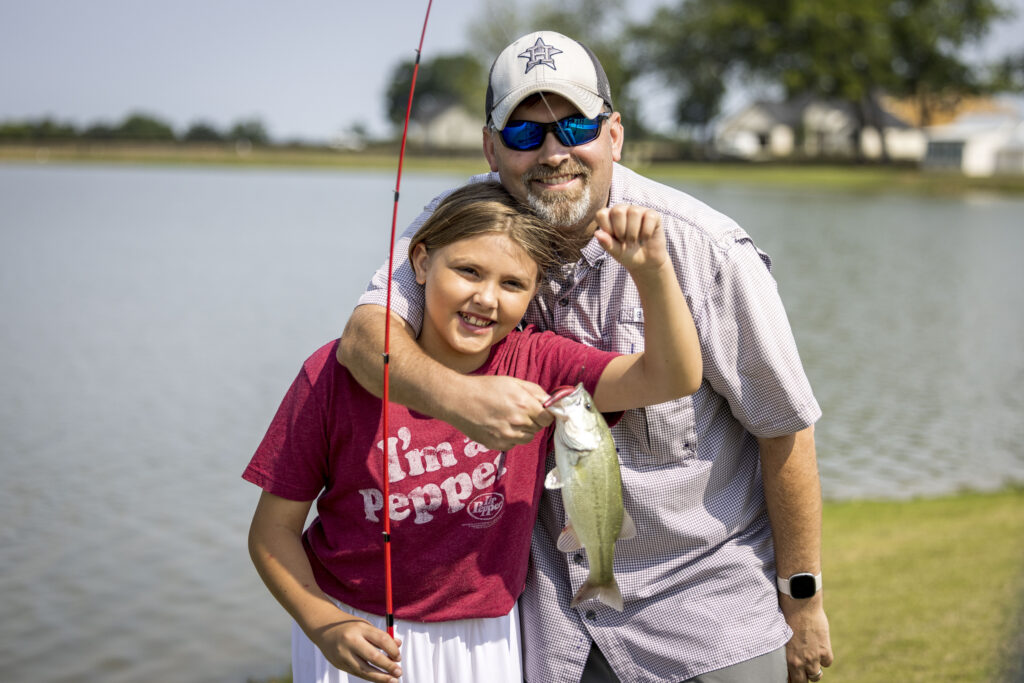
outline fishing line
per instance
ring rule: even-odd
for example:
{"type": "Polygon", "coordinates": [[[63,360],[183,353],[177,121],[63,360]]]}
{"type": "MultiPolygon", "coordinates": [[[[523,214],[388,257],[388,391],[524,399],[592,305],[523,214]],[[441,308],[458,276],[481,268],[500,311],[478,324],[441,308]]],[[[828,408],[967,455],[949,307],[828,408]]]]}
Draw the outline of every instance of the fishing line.
{"type": "Polygon", "coordinates": [[[385,564],[385,598],[387,634],[394,637],[390,518],[389,455],[390,448],[389,439],[389,385],[390,339],[392,300],[393,263],[400,188],[403,164],[414,93],[422,49],[431,7],[433,0],[428,0],[427,7],[413,69],[402,135],[394,194],[394,205],[390,236],[383,364],[382,424],[383,434],[383,529],[385,564]]]}

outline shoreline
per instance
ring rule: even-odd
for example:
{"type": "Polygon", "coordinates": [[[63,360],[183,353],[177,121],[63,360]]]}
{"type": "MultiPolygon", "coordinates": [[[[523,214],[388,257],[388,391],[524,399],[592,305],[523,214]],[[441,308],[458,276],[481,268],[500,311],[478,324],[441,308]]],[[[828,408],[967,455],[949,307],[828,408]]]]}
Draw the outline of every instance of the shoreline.
{"type": "MultiPolygon", "coordinates": [[[[1024,175],[1007,175],[972,179],[957,173],[924,172],[912,167],[859,164],[700,162],[649,162],[627,156],[622,162],[634,170],[659,180],[711,183],[736,183],[776,188],[789,187],[860,192],[890,192],[937,196],[961,195],[981,193],[1013,197],[1024,196],[1024,175]]],[[[384,148],[358,152],[316,147],[259,147],[227,145],[66,143],[46,145],[0,145],[0,164],[99,163],[169,166],[205,166],[342,170],[351,169],[394,172],[397,167],[398,149],[384,148]]],[[[407,150],[404,165],[410,171],[465,176],[488,171],[482,156],[471,153],[439,155],[407,150]]]]}

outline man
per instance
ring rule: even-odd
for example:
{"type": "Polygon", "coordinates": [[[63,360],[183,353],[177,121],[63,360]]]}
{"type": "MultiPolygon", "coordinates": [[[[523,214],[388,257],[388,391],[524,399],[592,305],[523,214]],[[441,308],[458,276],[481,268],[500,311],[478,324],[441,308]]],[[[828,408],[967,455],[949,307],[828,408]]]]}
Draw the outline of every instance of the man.
{"type": "MultiPolygon", "coordinates": [[[[514,195],[559,229],[580,259],[552,274],[529,310],[526,320],[600,348],[629,353],[643,340],[642,310],[628,275],[592,241],[595,212],[603,206],[629,202],[661,211],[671,255],[700,336],[705,373],[701,388],[693,396],[626,414],[614,430],[622,467],[625,506],[638,526],[637,538],[616,544],[616,574],[626,602],[621,614],[593,600],[571,609],[568,602],[588,574],[586,554],[559,552],[554,545],[565,519],[559,496],[545,493],[535,529],[526,588],[521,600],[526,677],[530,682],[637,681],[724,683],[820,680],[833,658],[820,587],[820,490],[812,430],[820,412],[802,369],[788,321],[769,271],[770,262],[737,224],[691,197],[642,177],[619,165],[624,135],[620,114],[613,110],[607,78],[595,56],[581,44],[556,32],[541,31],[518,38],[497,57],[489,77],[483,146],[492,174],[514,195]]],[[[418,353],[414,340],[421,321],[422,298],[406,265],[397,268],[393,310],[405,323],[391,326],[391,393],[397,401],[450,422],[472,438],[495,449],[526,441],[552,419],[543,408],[544,388],[507,377],[473,377],[451,372],[418,353]]],[[[365,386],[380,392],[386,273],[378,272],[345,330],[338,357],[365,386]]]]}

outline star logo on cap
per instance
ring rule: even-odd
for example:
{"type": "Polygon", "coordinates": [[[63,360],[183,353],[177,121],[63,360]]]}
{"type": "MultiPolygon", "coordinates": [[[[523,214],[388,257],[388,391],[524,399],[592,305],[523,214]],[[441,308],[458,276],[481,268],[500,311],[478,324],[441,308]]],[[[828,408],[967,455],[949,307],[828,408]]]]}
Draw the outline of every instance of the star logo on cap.
{"type": "Polygon", "coordinates": [[[530,48],[518,55],[518,57],[527,59],[526,67],[524,73],[529,73],[532,68],[540,65],[544,65],[548,66],[554,70],[557,70],[554,63],[553,56],[563,52],[552,46],[545,44],[542,38],[538,37],[536,43],[530,48]]]}

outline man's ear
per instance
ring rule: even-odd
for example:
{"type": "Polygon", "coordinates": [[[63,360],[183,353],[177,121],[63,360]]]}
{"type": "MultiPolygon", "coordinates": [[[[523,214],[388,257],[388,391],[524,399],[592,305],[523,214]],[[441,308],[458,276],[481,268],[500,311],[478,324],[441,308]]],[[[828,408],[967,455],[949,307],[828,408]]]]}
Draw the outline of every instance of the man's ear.
{"type": "Polygon", "coordinates": [[[427,250],[422,242],[417,244],[414,248],[411,260],[412,266],[416,275],[416,280],[418,284],[424,285],[426,281],[426,273],[428,269],[429,261],[429,255],[427,250]]]}
{"type": "Polygon", "coordinates": [[[498,167],[494,148],[495,146],[494,135],[489,126],[485,125],[482,132],[483,138],[483,153],[489,164],[490,170],[497,173],[498,167]]]}
{"type": "Polygon", "coordinates": [[[621,120],[621,116],[619,112],[613,112],[608,121],[609,131],[611,142],[611,148],[613,161],[618,162],[621,160],[621,156],[624,139],[624,129],[621,120]]]}

